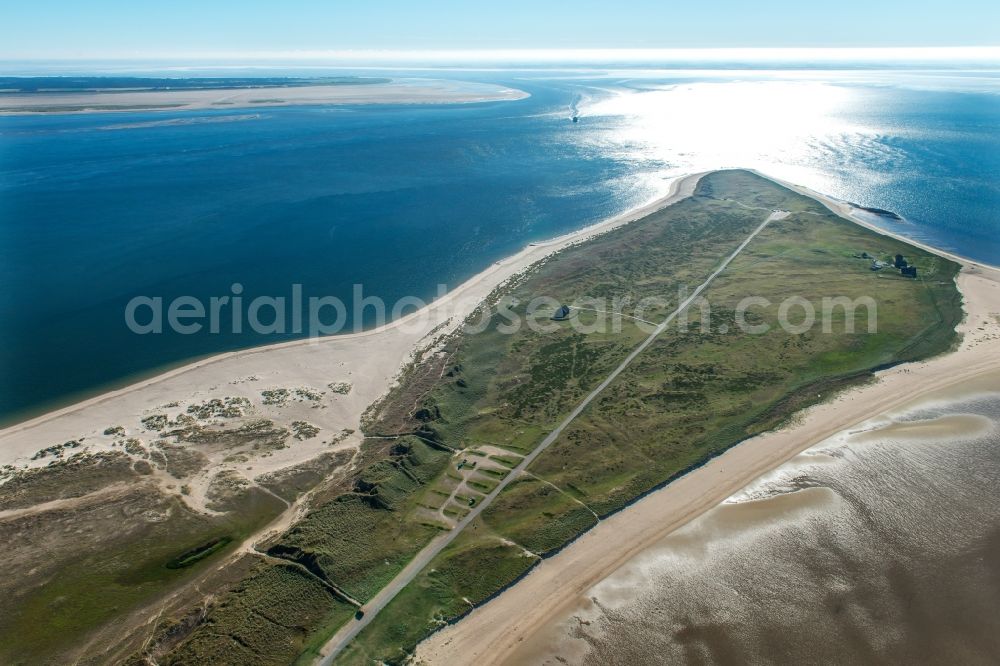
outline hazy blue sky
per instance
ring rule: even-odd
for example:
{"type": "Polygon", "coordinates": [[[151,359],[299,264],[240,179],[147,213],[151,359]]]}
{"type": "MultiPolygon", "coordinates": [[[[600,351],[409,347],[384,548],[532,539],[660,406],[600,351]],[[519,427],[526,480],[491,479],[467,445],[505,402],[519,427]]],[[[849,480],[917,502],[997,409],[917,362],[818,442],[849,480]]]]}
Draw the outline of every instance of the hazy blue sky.
{"type": "Polygon", "coordinates": [[[255,0],[177,0],[155,3],[132,0],[3,0],[0,10],[0,58],[27,58],[205,54],[209,53],[335,49],[716,47],[727,46],[1000,46],[1000,2],[993,0],[847,0],[831,3],[802,0],[717,0],[710,2],[667,2],[663,0],[580,0],[554,3],[537,0],[368,0],[289,0],[282,2],[255,0]]]}

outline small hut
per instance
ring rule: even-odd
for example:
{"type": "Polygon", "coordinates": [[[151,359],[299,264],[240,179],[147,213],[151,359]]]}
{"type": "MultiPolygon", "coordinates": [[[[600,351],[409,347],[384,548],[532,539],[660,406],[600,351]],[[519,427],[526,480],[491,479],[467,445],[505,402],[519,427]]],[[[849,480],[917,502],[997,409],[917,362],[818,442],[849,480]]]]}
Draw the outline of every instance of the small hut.
{"type": "Polygon", "coordinates": [[[571,311],[568,305],[561,305],[556,311],[550,319],[558,321],[567,319],[569,316],[571,311]]]}

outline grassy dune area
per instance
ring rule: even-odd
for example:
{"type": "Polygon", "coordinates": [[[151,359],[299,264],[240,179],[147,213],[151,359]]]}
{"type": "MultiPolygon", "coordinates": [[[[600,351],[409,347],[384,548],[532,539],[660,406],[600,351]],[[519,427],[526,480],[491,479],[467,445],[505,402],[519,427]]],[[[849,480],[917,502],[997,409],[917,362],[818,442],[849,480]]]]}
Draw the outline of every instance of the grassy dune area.
{"type": "Polygon", "coordinates": [[[275,498],[255,490],[240,497],[240,511],[211,517],[191,511],[176,497],[166,495],[147,482],[124,455],[117,454],[58,464],[0,486],[0,511],[22,512],[0,522],[0,538],[5,544],[5,558],[0,564],[0,590],[6,600],[0,619],[0,664],[55,663],[64,650],[76,648],[96,629],[114,623],[131,610],[171,592],[177,585],[205,572],[211,559],[232,551],[234,544],[276,516],[284,506],[275,498]],[[48,502],[57,504],[52,509],[37,512],[31,507],[48,502]]]}
{"type": "Polygon", "coordinates": [[[83,442],[75,440],[48,447],[36,455],[49,463],[29,469],[4,468],[0,494],[0,539],[4,544],[4,557],[0,562],[0,591],[7,602],[0,605],[0,664],[58,663],[76,661],[82,654],[94,663],[117,661],[141,646],[151,627],[166,635],[174,629],[169,613],[147,627],[148,618],[198,600],[203,593],[228,588],[253,567],[256,556],[234,554],[241,542],[278,517],[297,496],[326,477],[334,482],[335,473],[350,460],[350,452],[329,453],[277,475],[261,477],[257,486],[232,473],[220,474],[206,489],[206,512],[195,509],[184,500],[191,494],[191,477],[205,466],[214,446],[231,455],[256,447],[273,450],[290,437],[290,432],[267,421],[252,418],[250,427],[220,423],[210,426],[186,414],[171,422],[165,415],[140,438],[126,436],[122,427],[108,427],[118,438],[111,451],[88,452],[83,442]]]}
{"type": "MultiPolygon", "coordinates": [[[[750,436],[780,424],[798,410],[850,385],[869,380],[873,368],[941,353],[954,343],[954,327],[961,317],[961,299],[953,281],[959,265],[836,217],[816,202],[744,171],[706,175],[693,197],[550,258],[493,297],[485,332],[461,331],[413,366],[389,396],[371,410],[355,476],[269,545],[272,562],[219,598],[203,618],[177,635],[158,663],[285,663],[297,649],[305,662],[352,613],[351,601],[329,593],[324,584],[364,604],[434,536],[453,527],[649,334],[627,316],[597,332],[579,331],[606,318],[601,299],[631,302],[624,313],[658,323],[678,306],[682,286],[693,290],[775,209],[791,212],[758,235],[705,292],[712,314],[695,305],[688,314],[688,329],[670,326],[514,481],[376,617],[339,658],[342,663],[400,662],[424,636],[496,594],[607,515],[750,436]],[[869,333],[866,307],[854,310],[855,333],[845,332],[846,308],[834,309],[829,333],[818,324],[803,334],[793,334],[778,326],[778,304],[792,295],[815,303],[818,316],[823,297],[871,297],[877,305],[877,331],[869,333]],[[891,268],[873,272],[861,252],[884,260],[901,253],[919,271],[914,280],[891,268]],[[745,321],[770,330],[751,335],[736,324],[736,304],[746,296],[761,296],[772,304],[751,307],[745,321]],[[259,616],[292,618],[267,624],[267,641],[242,639],[259,616]],[[549,331],[506,330],[515,315],[521,320],[532,315],[549,331]],[[569,321],[549,320],[561,302],[578,306],[569,321]],[[633,304],[654,297],[661,299],[635,314],[633,304]],[[289,594],[289,585],[304,586],[302,593],[289,594]],[[308,580],[290,572],[310,571],[308,580]]],[[[802,322],[802,309],[791,308],[790,321],[802,322]]]]}
{"type": "Polygon", "coordinates": [[[414,510],[416,496],[425,485],[439,475],[447,464],[449,456],[413,436],[398,439],[386,459],[375,462],[362,470],[354,482],[353,492],[342,495],[319,507],[282,537],[268,552],[272,555],[298,561],[360,601],[367,600],[387,582],[440,527],[420,520],[414,510]]]}
{"type": "Polygon", "coordinates": [[[313,627],[343,623],[353,617],[354,607],[340,600],[311,575],[293,566],[277,564],[260,566],[229,592],[223,601],[215,605],[200,622],[200,630],[159,662],[166,664],[210,664],[214,663],[243,664],[267,663],[284,664],[292,663],[309,645],[307,641],[313,627]],[[225,650],[220,649],[220,643],[225,643],[225,650]]]}

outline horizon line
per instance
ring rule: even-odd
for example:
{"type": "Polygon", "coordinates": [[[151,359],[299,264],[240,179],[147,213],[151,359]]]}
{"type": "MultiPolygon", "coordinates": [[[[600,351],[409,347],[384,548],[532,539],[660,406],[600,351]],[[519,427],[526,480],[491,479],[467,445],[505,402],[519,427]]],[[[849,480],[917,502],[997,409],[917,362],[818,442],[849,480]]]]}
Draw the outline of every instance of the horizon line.
{"type": "Polygon", "coordinates": [[[724,61],[743,60],[762,62],[798,61],[829,62],[853,62],[874,61],[897,62],[915,61],[936,62],[969,61],[991,61],[1000,63],[1000,45],[994,46],[960,46],[786,47],[608,48],[394,49],[315,49],[252,51],[195,51],[184,53],[116,53],[94,54],[70,53],[32,56],[5,54],[0,56],[1,62],[48,62],[89,61],[95,62],[162,61],[168,60],[286,62],[318,61],[360,63],[463,62],[489,63],[494,62],[541,63],[563,62],[582,63],[616,63],[724,61]]]}

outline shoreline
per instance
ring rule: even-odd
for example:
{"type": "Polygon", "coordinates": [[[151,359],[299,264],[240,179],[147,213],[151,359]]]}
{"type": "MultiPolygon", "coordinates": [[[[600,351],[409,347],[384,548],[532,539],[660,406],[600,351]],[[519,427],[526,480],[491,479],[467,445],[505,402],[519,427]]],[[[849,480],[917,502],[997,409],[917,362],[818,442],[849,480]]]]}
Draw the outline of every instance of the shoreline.
{"type": "MultiPolygon", "coordinates": [[[[758,564],[777,571],[809,561],[815,549],[823,546],[810,538],[807,523],[836,521],[845,499],[840,489],[823,483],[798,487],[793,479],[804,472],[811,479],[812,473],[854,467],[855,474],[866,471],[874,477],[900,464],[920,475],[920,458],[930,445],[944,451],[968,445],[969,441],[996,435],[998,423],[979,412],[967,413],[960,406],[979,400],[988,400],[995,404],[1000,395],[1000,370],[995,369],[972,380],[935,391],[870,420],[858,428],[845,429],[771,469],[734,494],[625,561],[622,566],[588,590],[587,597],[570,606],[515,648],[511,663],[547,664],[577,663],[592,655],[586,635],[601,641],[606,629],[616,632],[605,611],[623,604],[633,612],[638,609],[627,600],[644,594],[645,573],[651,568],[661,577],[665,572],[663,561],[676,561],[680,570],[697,562],[700,554],[715,564],[700,567],[700,574],[687,581],[684,573],[672,581],[695,585],[716,579],[721,589],[731,588],[738,596],[733,603],[738,608],[754,583],[738,589],[728,568],[718,563],[717,553],[743,554],[750,560],[757,556],[767,540],[759,537],[773,529],[786,548],[800,537],[804,548],[795,559],[781,560],[782,548],[770,549],[771,560],[758,560],[758,564]],[[884,468],[876,453],[894,447],[898,457],[884,468]],[[911,446],[920,449],[912,458],[904,450],[911,446]],[[802,530],[799,537],[787,530],[793,525],[802,530]],[[933,410],[933,414],[917,414],[923,410],[933,410]]],[[[885,511],[897,496],[904,506],[919,505],[917,497],[927,498],[920,483],[907,488],[898,486],[889,494],[879,483],[868,488],[871,498],[885,511]]],[[[873,520],[902,521],[909,529],[901,528],[902,538],[927,536],[920,531],[931,515],[918,522],[890,510],[874,516],[873,520]]],[[[660,603],[659,609],[676,621],[685,617],[674,612],[674,604],[657,583],[648,590],[660,603]]],[[[793,600],[807,607],[823,592],[812,587],[805,598],[795,591],[786,591],[786,601],[793,600]]],[[[955,471],[949,466],[935,475],[957,483],[955,471]]],[[[978,511],[979,503],[950,506],[954,511],[978,511]]],[[[842,575],[835,565],[819,572],[819,577],[842,575]]],[[[807,631],[800,644],[819,645],[807,631]]],[[[969,537],[960,527],[956,527],[955,540],[969,537]]],[[[917,545],[914,558],[927,557],[923,547],[917,545]]],[[[673,590],[691,599],[682,586],[673,590]]],[[[934,527],[947,530],[944,518],[934,527]]],[[[660,642],[659,647],[668,650],[675,646],[660,642]]],[[[742,646],[753,651],[754,642],[742,646]]],[[[745,605],[738,612],[747,613],[745,605]]]]}
{"type": "MultiPolygon", "coordinates": [[[[84,436],[93,440],[108,424],[148,413],[161,403],[210,397],[203,387],[224,385],[266,367],[275,381],[293,381],[298,378],[295,371],[308,369],[310,373],[368,374],[364,387],[355,386],[338,416],[343,428],[356,429],[362,412],[389,390],[398,375],[417,353],[432,346],[433,340],[426,339],[453,331],[490,293],[551,254],[641,218],[690,195],[703,173],[679,176],[670,182],[667,193],[636,207],[573,232],[529,244],[516,253],[494,263],[421,309],[368,331],[294,340],[211,355],[11,425],[0,429],[0,465],[27,462],[26,458],[52,442],[84,436]],[[364,345],[371,337],[381,337],[381,350],[364,345]],[[112,406],[117,401],[129,403],[112,406]],[[316,358],[322,351],[324,359],[316,358]]],[[[231,388],[225,393],[238,395],[241,391],[231,388]]]]}
{"type": "Polygon", "coordinates": [[[964,336],[956,349],[925,361],[902,364],[876,373],[876,382],[854,388],[799,413],[790,425],[747,439],[694,470],[597,524],[560,552],[544,560],[514,586],[453,624],[445,627],[418,644],[416,655],[419,663],[474,663],[478,665],[518,663],[518,658],[539,654],[545,635],[586,599],[586,591],[671,533],[705,513],[759,477],[832,436],[946,390],[996,374],[1000,366],[1000,269],[943,251],[884,230],[853,216],[850,204],[751,170],[755,174],[824,203],[832,212],[883,235],[891,236],[963,264],[956,283],[963,297],[964,320],[956,329],[964,336]]]}
{"type": "Polygon", "coordinates": [[[993,264],[977,260],[939,248],[886,229],[854,215],[854,211],[866,209],[850,202],[833,197],[794,183],[780,179],[751,168],[745,170],[788,189],[818,201],[832,212],[876,233],[896,239],[942,257],[947,258],[965,266],[982,267],[993,270],[1000,271],[1000,264],[993,264]]]}

